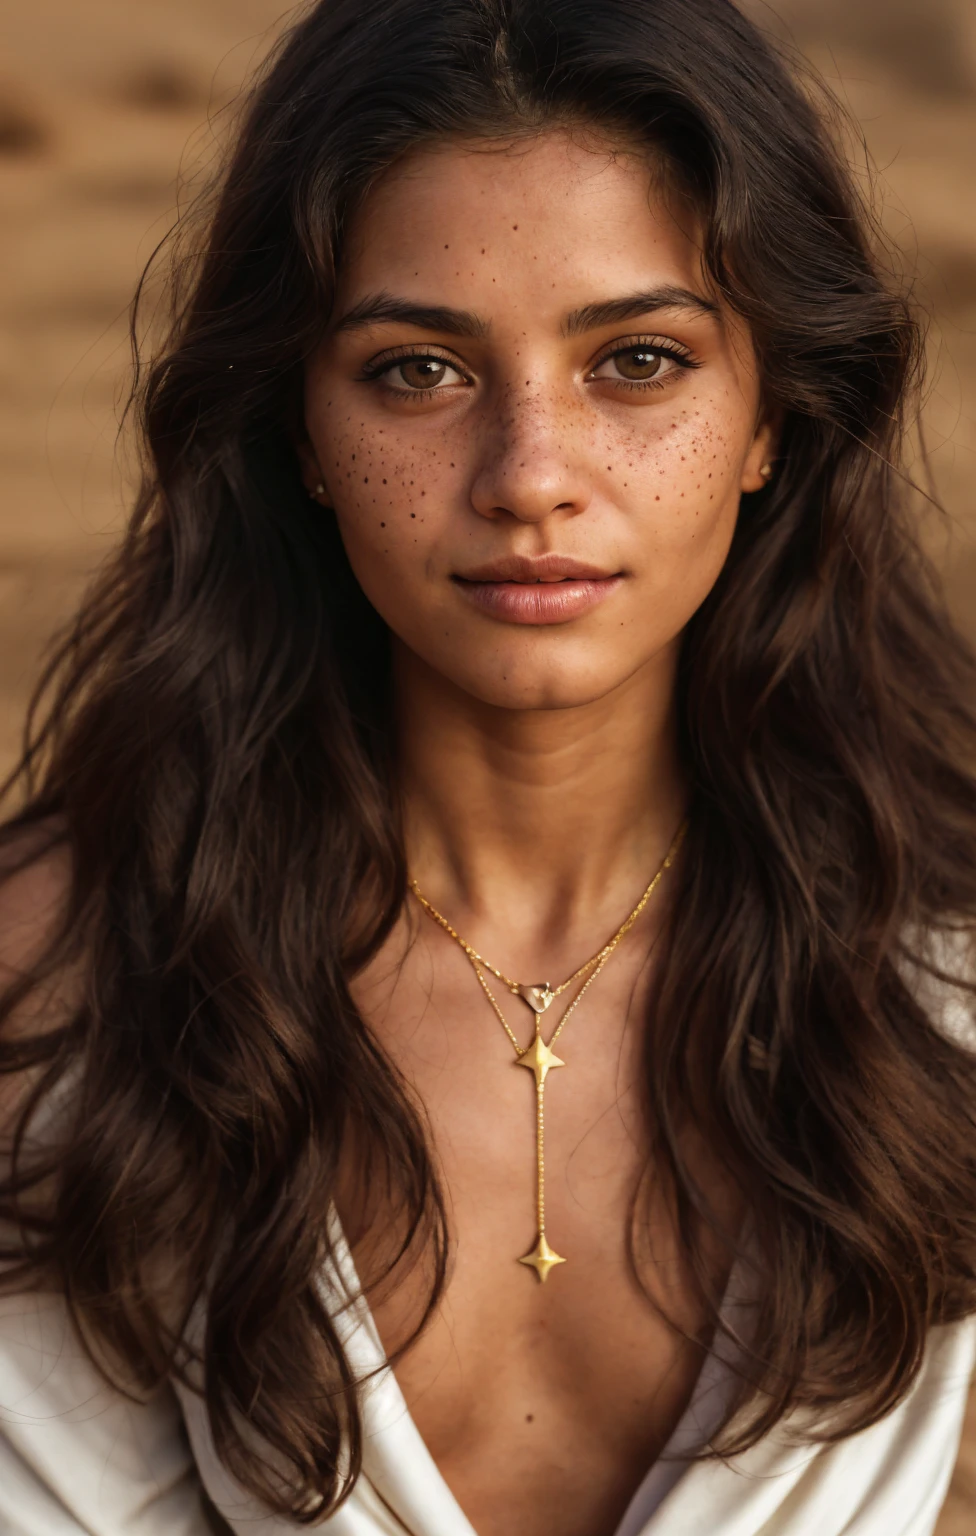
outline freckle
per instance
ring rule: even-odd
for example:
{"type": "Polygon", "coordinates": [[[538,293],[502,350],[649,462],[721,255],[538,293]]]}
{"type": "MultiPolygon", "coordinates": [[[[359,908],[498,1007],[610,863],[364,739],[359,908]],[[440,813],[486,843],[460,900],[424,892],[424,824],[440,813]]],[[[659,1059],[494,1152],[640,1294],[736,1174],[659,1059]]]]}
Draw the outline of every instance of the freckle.
{"type": "Polygon", "coordinates": [[[481,249],[481,254],[483,255],[486,253],[484,248],[481,249]]]}
{"type": "Polygon", "coordinates": [[[531,1424],[534,1420],[534,1415],[530,1414],[526,1414],[526,1422],[531,1424]]]}

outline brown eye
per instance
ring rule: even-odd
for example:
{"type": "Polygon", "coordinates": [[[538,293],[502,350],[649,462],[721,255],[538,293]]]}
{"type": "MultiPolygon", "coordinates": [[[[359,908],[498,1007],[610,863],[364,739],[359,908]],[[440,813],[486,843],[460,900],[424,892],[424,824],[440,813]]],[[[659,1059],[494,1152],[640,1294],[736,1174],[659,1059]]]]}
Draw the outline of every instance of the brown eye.
{"type": "Polygon", "coordinates": [[[440,383],[447,370],[447,365],[435,358],[408,359],[398,365],[395,371],[399,373],[401,380],[412,388],[427,388],[440,383]]]}
{"type": "Polygon", "coordinates": [[[643,381],[652,379],[662,372],[666,361],[659,353],[643,348],[635,348],[616,354],[606,361],[613,364],[619,376],[631,381],[643,381]]]}
{"type": "Polygon", "coordinates": [[[385,372],[390,383],[394,386],[410,391],[429,390],[443,384],[453,384],[462,382],[459,372],[444,360],[432,356],[404,358],[390,366],[385,372]]]}
{"type": "Polygon", "coordinates": [[[625,382],[635,388],[641,385],[660,386],[669,381],[683,368],[697,366],[692,360],[662,345],[655,343],[633,345],[621,348],[604,357],[589,376],[593,379],[608,379],[612,381],[625,382]]]}

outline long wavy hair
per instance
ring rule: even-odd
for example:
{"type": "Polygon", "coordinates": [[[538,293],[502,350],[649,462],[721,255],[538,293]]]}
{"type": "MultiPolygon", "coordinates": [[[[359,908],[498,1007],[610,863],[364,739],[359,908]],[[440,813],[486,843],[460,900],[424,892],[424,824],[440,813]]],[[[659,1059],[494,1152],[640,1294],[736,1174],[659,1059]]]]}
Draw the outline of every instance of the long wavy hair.
{"type": "Polygon", "coordinates": [[[976,1311],[976,1065],[921,1003],[918,983],[949,965],[927,935],[976,922],[976,672],[919,546],[901,456],[920,380],[920,332],[823,113],[770,44],[728,0],[321,0],[283,38],[248,101],[201,240],[196,226],[178,269],[171,333],[137,380],[145,475],[127,533],[52,657],[32,712],[2,841],[7,878],[47,853],[67,871],[59,919],[3,1004],[0,1070],[30,1084],[8,1142],[0,1211],[20,1235],[3,1250],[7,1286],[57,1282],[93,1355],[123,1360],[141,1388],[188,1372],[205,1397],[217,1451],[239,1482],[273,1510],[309,1523],[348,1493],[362,1455],[356,1384],[318,1283],[332,1240],[326,1218],[350,1135],[398,1206],[402,1244],[390,1271],[421,1243],[433,1307],[444,1284],[450,1238],[421,1113],[356,1012],[349,981],[388,935],[405,901],[405,863],[395,805],[387,631],[353,580],[332,517],[304,494],[295,458],[304,362],[324,332],[348,214],[400,155],[431,140],[506,137],[579,121],[648,148],[699,210],[709,278],[748,323],[783,434],[774,482],[744,500],[726,567],[684,635],[677,712],[692,807],[644,1050],[651,1167],[669,1180],[678,1230],[711,1327],[724,1328],[705,1253],[719,1223],[685,1158],[684,1126],[699,1125],[748,1202],[754,1327],[736,1351],[737,1390],[719,1446],[743,1450],[794,1408],[809,1409],[824,1438],[864,1428],[901,1400],[917,1373],[929,1329],[976,1311]],[[208,1322],[190,1371],[183,1324],[204,1295],[208,1322]],[[73,985],[56,1016],[39,1002],[66,973],[73,985]],[[53,1096],[57,1135],[31,1129],[53,1096]]]}

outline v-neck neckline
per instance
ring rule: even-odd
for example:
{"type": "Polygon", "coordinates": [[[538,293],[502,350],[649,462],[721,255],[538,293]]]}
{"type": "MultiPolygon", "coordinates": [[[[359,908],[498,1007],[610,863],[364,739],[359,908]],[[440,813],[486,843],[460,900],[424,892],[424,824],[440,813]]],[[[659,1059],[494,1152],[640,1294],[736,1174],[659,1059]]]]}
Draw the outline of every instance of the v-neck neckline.
{"type": "MultiPolygon", "coordinates": [[[[354,1376],[360,1383],[364,1434],[363,1476],[381,1505],[394,1515],[408,1536],[479,1536],[443,1475],[412,1416],[394,1370],[388,1360],[371,1310],[362,1289],[350,1248],[335,1212],[331,1224],[335,1261],[323,1278],[331,1313],[354,1376]]],[[[689,1458],[706,1445],[724,1416],[734,1380],[728,1342],[721,1335],[704,1359],[687,1406],[663,1448],[634,1493],[613,1536],[650,1536],[648,1525],[672,1489],[691,1469],[689,1458]]],[[[733,1267],[721,1311],[725,1314],[735,1292],[733,1267]]]]}

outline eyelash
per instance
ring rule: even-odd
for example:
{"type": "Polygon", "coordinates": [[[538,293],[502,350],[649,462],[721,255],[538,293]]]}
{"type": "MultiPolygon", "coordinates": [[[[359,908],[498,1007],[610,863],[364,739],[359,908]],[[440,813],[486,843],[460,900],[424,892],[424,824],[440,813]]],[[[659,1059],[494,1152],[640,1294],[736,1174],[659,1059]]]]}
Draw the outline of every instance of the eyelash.
{"type": "MultiPolygon", "coordinates": [[[[442,362],[466,378],[468,377],[455,359],[430,351],[419,351],[408,348],[402,351],[383,354],[380,358],[365,365],[360,376],[364,381],[373,382],[382,380],[383,376],[397,365],[408,361],[419,362],[442,362]]],[[[399,397],[417,401],[429,400],[435,393],[443,393],[443,389],[408,389],[386,383],[382,386],[399,397]]]]}
{"type": "MultiPolygon", "coordinates": [[[[637,337],[624,346],[615,343],[593,363],[590,374],[612,358],[636,351],[644,350],[667,358],[683,369],[699,368],[700,364],[693,355],[673,342],[654,337],[637,337]]],[[[377,382],[397,365],[406,361],[423,362],[442,362],[466,378],[464,371],[453,358],[429,351],[416,351],[408,349],[392,354],[388,353],[364,366],[361,377],[364,381],[377,382]]],[[[617,379],[612,381],[616,387],[632,391],[643,391],[665,388],[668,376],[664,379],[634,380],[617,379]]],[[[425,401],[444,391],[435,387],[424,389],[408,389],[389,384],[384,384],[390,392],[413,401],[425,401]]]]}
{"type": "MultiPolygon", "coordinates": [[[[604,363],[615,357],[638,351],[646,351],[668,359],[683,369],[695,369],[701,366],[700,362],[688,351],[672,341],[656,337],[637,337],[623,346],[615,343],[597,359],[590,370],[591,374],[604,363]]],[[[612,381],[616,387],[640,391],[665,388],[669,374],[664,379],[634,380],[617,379],[612,381]]]]}

